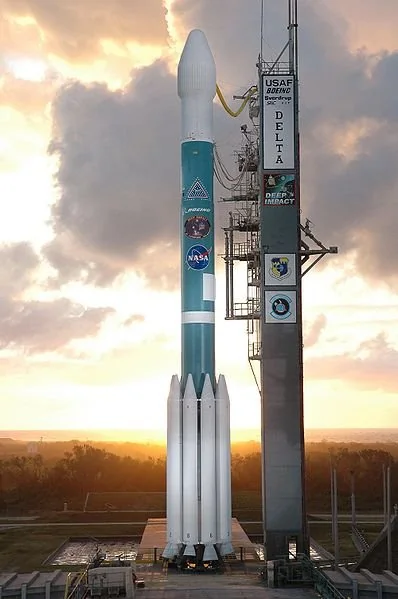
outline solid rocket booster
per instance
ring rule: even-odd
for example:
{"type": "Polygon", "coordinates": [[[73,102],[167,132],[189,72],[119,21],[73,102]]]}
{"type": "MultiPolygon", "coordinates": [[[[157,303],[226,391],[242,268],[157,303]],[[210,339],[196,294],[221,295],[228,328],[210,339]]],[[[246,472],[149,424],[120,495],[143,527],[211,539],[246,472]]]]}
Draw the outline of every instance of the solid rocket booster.
{"type": "Polygon", "coordinates": [[[216,91],[216,72],[214,60],[205,36],[201,30],[192,30],[188,36],[178,67],[178,93],[181,100],[182,127],[181,148],[181,180],[182,189],[181,212],[181,322],[182,347],[181,382],[176,375],[172,377],[168,403],[167,461],[167,544],[162,556],[170,559],[182,555],[206,561],[217,560],[219,556],[233,553],[231,542],[231,495],[230,462],[229,398],[224,376],[220,376],[217,384],[215,377],[215,273],[213,182],[213,101],[216,91]]]}

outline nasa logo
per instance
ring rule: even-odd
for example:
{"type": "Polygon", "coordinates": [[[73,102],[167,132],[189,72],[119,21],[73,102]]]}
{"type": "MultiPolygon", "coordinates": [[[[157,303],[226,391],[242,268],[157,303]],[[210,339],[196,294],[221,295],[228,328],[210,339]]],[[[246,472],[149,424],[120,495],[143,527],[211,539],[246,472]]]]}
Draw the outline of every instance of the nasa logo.
{"type": "Polygon", "coordinates": [[[274,278],[279,280],[283,280],[291,274],[291,270],[289,267],[289,261],[288,257],[284,256],[285,257],[273,257],[271,260],[271,267],[269,271],[270,275],[274,278]]]}
{"type": "Polygon", "coordinates": [[[274,296],[269,300],[271,304],[271,310],[270,315],[274,318],[278,320],[283,320],[288,318],[291,314],[290,305],[292,301],[290,297],[285,295],[279,294],[274,296]]]}
{"type": "Polygon", "coordinates": [[[194,239],[198,239],[206,237],[209,234],[211,226],[209,221],[206,217],[202,216],[192,216],[185,221],[184,228],[185,235],[190,238],[194,239]]]}
{"type": "Polygon", "coordinates": [[[207,268],[209,264],[209,257],[211,250],[202,245],[195,245],[188,249],[186,256],[186,262],[189,268],[199,271],[207,268]]]}

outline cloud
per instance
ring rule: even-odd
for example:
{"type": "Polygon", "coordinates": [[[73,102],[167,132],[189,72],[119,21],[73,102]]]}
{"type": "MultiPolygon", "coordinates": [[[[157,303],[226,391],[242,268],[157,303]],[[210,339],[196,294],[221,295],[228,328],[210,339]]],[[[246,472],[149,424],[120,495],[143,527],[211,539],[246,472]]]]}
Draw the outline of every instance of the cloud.
{"type": "MultiPolygon", "coordinates": [[[[0,377],[8,374],[16,376],[29,368],[31,376],[41,384],[43,380],[50,384],[55,383],[60,384],[92,386],[100,387],[134,383],[137,379],[142,381],[144,387],[148,385],[148,381],[161,377],[165,380],[164,389],[167,389],[171,375],[175,370],[179,360],[179,354],[172,346],[171,340],[160,335],[148,336],[142,342],[119,347],[106,351],[95,357],[91,354],[80,353],[69,347],[64,347],[63,343],[67,338],[64,328],[58,336],[56,332],[53,347],[59,350],[57,354],[43,356],[36,352],[35,347],[30,344],[22,357],[20,353],[11,357],[0,354],[0,377]],[[154,358],[156,362],[156,377],[154,373],[154,358]]],[[[42,351],[55,351],[48,348],[45,340],[42,351]]],[[[68,307],[66,303],[64,307],[67,313],[68,307]]],[[[41,340],[37,338],[38,346],[41,340]]]]}
{"type": "Polygon", "coordinates": [[[325,314],[319,314],[315,319],[310,325],[307,331],[304,336],[304,347],[307,348],[311,347],[317,344],[319,340],[321,335],[325,328],[327,324],[327,319],[325,314]]]}
{"type": "Polygon", "coordinates": [[[40,32],[42,43],[46,51],[74,62],[86,62],[98,57],[102,52],[101,41],[110,40],[122,45],[132,42],[147,45],[164,45],[167,40],[167,31],[164,6],[161,0],[146,0],[144,4],[139,0],[111,0],[97,0],[86,3],[79,0],[0,0],[0,10],[8,19],[29,18],[34,20],[40,32]]]}
{"type": "Polygon", "coordinates": [[[8,72],[1,77],[0,82],[0,106],[8,106],[24,114],[29,113],[35,113],[42,116],[46,106],[52,102],[57,86],[56,80],[50,77],[47,78],[42,81],[30,81],[17,78],[8,72]]]}
{"type": "Polygon", "coordinates": [[[60,280],[65,281],[72,277],[100,284],[108,284],[125,268],[134,268],[140,274],[144,273],[162,287],[174,286],[178,253],[175,242],[178,229],[179,183],[179,106],[176,95],[175,78],[169,74],[166,64],[160,61],[142,70],[124,91],[111,92],[105,85],[96,84],[87,86],[74,82],[61,90],[54,102],[54,134],[49,151],[59,157],[57,180],[59,188],[59,198],[52,212],[52,221],[56,239],[45,248],[46,256],[59,273],[60,280]]]}
{"type": "MultiPolygon", "coordinates": [[[[377,56],[361,53],[351,53],[347,48],[346,39],[349,23],[316,0],[305,0],[300,5],[300,86],[301,108],[302,186],[303,211],[316,223],[318,236],[327,243],[338,244],[342,252],[355,250],[357,255],[357,270],[366,277],[387,282],[396,288],[398,283],[397,242],[398,212],[393,205],[398,189],[398,170],[395,165],[398,152],[398,108],[395,100],[398,90],[395,74],[398,66],[398,53],[383,53],[377,56]],[[365,118],[376,123],[374,129],[362,134],[356,145],[356,157],[344,157],[338,146],[348,128],[363,122],[365,118]],[[331,144],[331,136],[325,135],[325,126],[332,128],[337,147],[331,144]]],[[[255,7],[250,11],[237,1],[220,0],[214,12],[211,0],[199,2],[178,0],[173,4],[180,30],[197,25],[205,30],[216,58],[219,78],[236,81],[239,77],[243,83],[258,53],[259,38],[258,11],[255,7]],[[219,33],[226,11],[230,15],[228,31],[220,37],[219,33]]],[[[276,55],[282,44],[276,32],[285,32],[282,22],[285,4],[267,2],[265,55],[276,55]]]]}
{"type": "Polygon", "coordinates": [[[0,349],[12,349],[29,353],[54,351],[66,345],[73,339],[78,339],[97,334],[104,319],[114,311],[110,308],[85,308],[66,298],[57,298],[46,301],[32,299],[32,291],[37,283],[40,264],[40,258],[28,243],[21,242],[12,244],[0,246],[0,349]]]}
{"type": "Polygon", "coordinates": [[[49,301],[12,302],[6,299],[0,299],[0,348],[23,350],[28,353],[35,352],[48,352],[55,351],[66,345],[73,339],[78,339],[94,335],[98,332],[104,318],[113,311],[109,308],[89,308],[85,309],[73,302],[65,298],[49,301]]]}
{"type": "Polygon", "coordinates": [[[346,37],[351,47],[358,48],[364,48],[369,52],[379,51],[383,49],[393,50],[398,48],[396,32],[396,23],[398,19],[398,6],[396,0],[358,0],[351,0],[348,2],[345,0],[334,0],[331,9],[336,12],[347,21],[348,27],[346,37]]]}
{"type": "MultiPolygon", "coordinates": [[[[60,159],[57,177],[59,198],[51,214],[55,238],[44,251],[58,273],[58,284],[73,278],[99,285],[110,284],[124,269],[133,269],[155,286],[170,289],[178,284],[178,237],[176,213],[179,195],[179,109],[175,80],[164,62],[158,61],[149,67],[143,68],[123,91],[112,92],[105,85],[72,83],[60,89],[54,103],[54,135],[49,149],[60,159]]],[[[317,236],[327,244],[340,245],[340,253],[355,252],[357,273],[398,286],[397,243],[398,214],[392,201],[398,190],[398,170],[395,165],[398,148],[398,110],[395,101],[395,77],[398,54],[384,54],[377,57],[350,53],[345,42],[346,22],[313,0],[302,1],[300,13],[302,161],[302,209],[315,222],[317,236]],[[351,155],[344,155],[339,144],[347,144],[347,130],[353,138],[351,155]]],[[[236,0],[203,1],[177,0],[173,5],[176,28],[182,38],[193,25],[205,29],[216,58],[219,79],[246,85],[256,81],[255,63],[259,48],[258,13],[249,10],[236,0]],[[223,27],[226,13],[233,16],[226,31],[223,27]]],[[[228,121],[218,106],[215,111],[217,139],[231,137],[232,127],[238,134],[239,122],[228,121]]],[[[279,32],[285,33],[283,22],[285,8],[279,3],[269,3],[268,23],[280,23],[279,32]]],[[[281,46],[277,27],[266,26],[268,52],[277,53],[281,46]]]]}
{"type": "Polygon", "coordinates": [[[376,337],[361,343],[355,351],[333,356],[312,358],[306,361],[305,368],[305,375],[308,379],[327,380],[341,380],[357,388],[369,391],[373,390],[388,393],[398,393],[398,384],[396,374],[396,366],[398,358],[398,352],[387,340],[382,332],[376,337]]]}
{"type": "Polygon", "coordinates": [[[334,244],[339,245],[340,253],[355,251],[356,271],[371,280],[390,284],[393,288],[397,288],[398,278],[398,266],[396,258],[398,246],[396,232],[398,225],[398,215],[395,205],[398,189],[398,172],[396,168],[396,156],[398,152],[398,125],[391,123],[380,127],[378,132],[365,137],[360,141],[357,157],[348,162],[335,154],[320,151],[314,154],[312,164],[312,201],[305,211],[317,225],[317,234],[321,239],[330,241],[334,244]]]}
{"type": "Polygon", "coordinates": [[[4,297],[16,299],[21,299],[24,293],[35,281],[37,274],[37,270],[40,264],[40,259],[28,242],[19,242],[17,243],[4,245],[0,246],[0,284],[1,288],[0,297],[4,297]]]}
{"type": "Polygon", "coordinates": [[[17,56],[31,54],[33,49],[40,52],[41,42],[40,33],[36,25],[31,22],[27,22],[21,23],[12,18],[12,14],[7,7],[10,3],[6,4],[4,0],[0,0],[0,26],[1,30],[0,43],[1,56],[0,61],[4,61],[5,55],[17,56]]]}
{"type": "MultiPolygon", "coordinates": [[[[175,78],[164,61],[157,61],[151,66],[140,69],[125,90],[112,91],[102,84],[85,85],[74,82],[60,89],[53,105],[54,134],[48,150],[60,160],[56,178],[59,190],[59,198],[52,210],[52,225],[56,237],[44,249],[45,256],[58,273],[56,281],[61,284],[73,279],[100,285],[109,285],[123,270],[132,269],[154,287],[164,289],[175,289],[179,283],[180,135],[180,106],[175,78]]],[[[231,124],[218,107],[215,112],[219,115],[218,130],[225,133],[231,124]]]]}
{"type": "Polygon", "coordinates": [[[139,314],[133,314],[125,320],[123,324],[127,327],[138,323],[139,324],[144,322],[145,321],[145,317],[143,315],[139,314]]]}

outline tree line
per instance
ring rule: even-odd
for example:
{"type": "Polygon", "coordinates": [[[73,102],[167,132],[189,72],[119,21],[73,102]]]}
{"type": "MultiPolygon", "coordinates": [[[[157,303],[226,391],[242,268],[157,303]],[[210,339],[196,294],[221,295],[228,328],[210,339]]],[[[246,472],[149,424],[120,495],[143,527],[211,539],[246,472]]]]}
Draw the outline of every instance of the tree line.
{"type": "MultiPolygon", "coordinates": [[[[10,456],[0,460],[0,512],[13,509],[27,510],[62,509],[63,502],[68,502],[80,510],[88,492],[166,492],[166,458],[151,458],[139,459],[124,455],[119,455],[88,444],[76,444],[71,451],[65,452],[64,456],[55,462],[46,462],[41,454],[30,456],[10,456]]],[[[338,481],[339,505],[340,509],[349,509],[352,484],[354,479],[358,510],[383,509],[383,468],[391,467],[392,489],[392,502],[398,502],[398,461],[386,450],[370,448],[355,449],[333,446],[326,452],[323,444],[313,444],[306,456],[306,487],[307,505],[310,510],[328,510],[330,506],[330,479],[331,467],[336,468],[338,481]]],[[[249,492],[258,495],[261,491],[261,457],[258,451],[246,455],[232,454],[232,493],[249,492]]]]}

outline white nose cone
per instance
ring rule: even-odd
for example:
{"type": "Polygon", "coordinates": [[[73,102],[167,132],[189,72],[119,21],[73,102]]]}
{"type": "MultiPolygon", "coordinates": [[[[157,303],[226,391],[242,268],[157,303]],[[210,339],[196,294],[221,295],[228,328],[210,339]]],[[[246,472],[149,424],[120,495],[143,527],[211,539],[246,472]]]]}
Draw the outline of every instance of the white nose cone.
{"type": "Polygon", "coordinates": [[[201,30],[195,29],[190,32],[183,50],[178,67],[178,94],[182,102],[182,141],[213,141],[213,101],[216,91],[216,71],[214,59],[205,36],[201,30]]]}
{"type": "Polygon", "coordinates": [[[190,32],[185,44],[178,67],[178,94],[181,99],[190,96],[199,94],[209,100],[213,100],[216,92],[216,71],[214,59],[207,41],[205,34],[199,29],[195,29],[190,32]]]}

